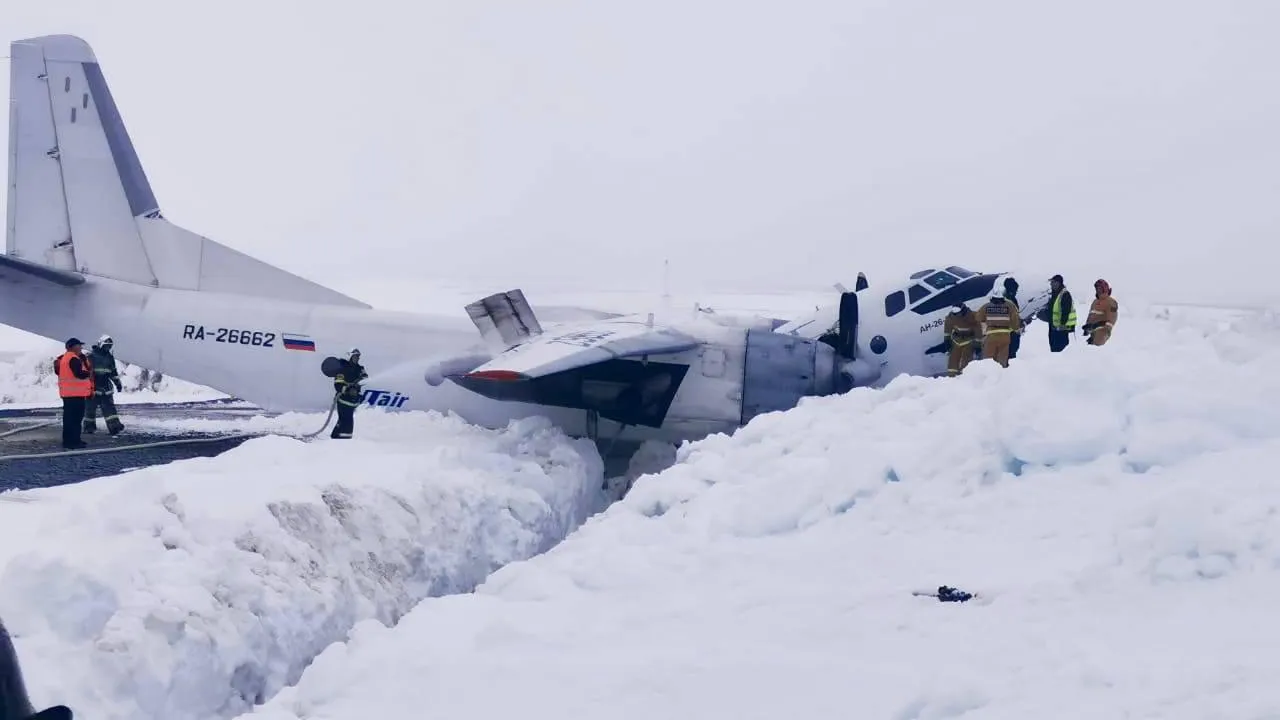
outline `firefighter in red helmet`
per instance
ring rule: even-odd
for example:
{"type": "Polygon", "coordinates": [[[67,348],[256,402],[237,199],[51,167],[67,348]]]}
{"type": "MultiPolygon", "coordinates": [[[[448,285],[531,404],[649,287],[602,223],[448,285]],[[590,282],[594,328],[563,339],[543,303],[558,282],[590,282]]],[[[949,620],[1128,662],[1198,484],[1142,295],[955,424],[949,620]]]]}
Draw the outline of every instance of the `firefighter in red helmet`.
{"type": "Polygon", "coordinates": [[[1099,346],[1106,344],[1111,335],[1118,315],[1118,305],[1111,293],[1111,288],[1105,279],[1098,279],[1094,284],[1096,296],[1092,303],[1086,323],[1082,329],[1088,334],[1087,344],[1099,346]]]}

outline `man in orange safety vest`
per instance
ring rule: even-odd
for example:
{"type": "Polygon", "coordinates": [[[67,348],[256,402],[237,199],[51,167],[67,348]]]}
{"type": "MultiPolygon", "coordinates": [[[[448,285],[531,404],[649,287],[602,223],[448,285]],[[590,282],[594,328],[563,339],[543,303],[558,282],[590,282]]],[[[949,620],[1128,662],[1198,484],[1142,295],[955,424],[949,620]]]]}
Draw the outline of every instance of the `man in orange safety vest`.
{"type": "Polygon", "coordinates": [[[91,364],[88,358],[83,355],[83,343],[74,337],[67,340],[65,346],[66,352],[55,360],[54,368],[58,383],[59,394],[63,404],[63,413],[62,446],[69,449],[78,449],[86,446],[81,437],[82,422],[85,414],[87,400],[92,396],[94,389],[91,364]]]}

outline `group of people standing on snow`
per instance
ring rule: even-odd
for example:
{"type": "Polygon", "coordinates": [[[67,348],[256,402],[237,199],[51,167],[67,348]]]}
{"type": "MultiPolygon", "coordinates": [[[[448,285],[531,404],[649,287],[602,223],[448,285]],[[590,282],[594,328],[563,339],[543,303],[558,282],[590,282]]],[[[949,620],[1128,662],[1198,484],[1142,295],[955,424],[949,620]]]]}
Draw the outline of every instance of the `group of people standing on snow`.
{"type": "MultiPolygon", "coordinates": [[[[979,310],[973,311],[963,303],[957,304],[945,320],[943,331],[948,354],[947,376],[958,376],[978,355],[979,348],[983,358],[992,358],[1004,368],[1017,354],[1024,328],[1017,300],[1018,283],[1012,278],[1005,278],[1002,288],[995,288],[988,300],[979,310]]],[[[1060,274],[1050,278],[1051,295],[1047,306],[1037,317],[1048,324],[1048,341],[1051,352],[1060,352],[1066,348],[1077,326],[1078,319],[1072,296],[1065,286],[1063,278],[1060,274]]],[[[1118,307],[1105,278],[1094,282],[1095,294],[1086,323],[1079,328],[1089,345],[1103,346],[1109,339],[1117,319],[1118,307]]]]}
{"type": "Polygon", "coordinates": [[[115,436],[124,429],[114,402],[114,393],[123,389],[113,353],[114,341],[109,335],[103,335],[87,354],[84,350],[83,343],[74,336],[65,342],[66,352],[54,360],[54,369],[63,406],[62,446],[68,449],[78,449],[86,446],[81,437],[81,433],[95,433],[97,428],[96,417],[100,410],[110,435],[115,436]]]}

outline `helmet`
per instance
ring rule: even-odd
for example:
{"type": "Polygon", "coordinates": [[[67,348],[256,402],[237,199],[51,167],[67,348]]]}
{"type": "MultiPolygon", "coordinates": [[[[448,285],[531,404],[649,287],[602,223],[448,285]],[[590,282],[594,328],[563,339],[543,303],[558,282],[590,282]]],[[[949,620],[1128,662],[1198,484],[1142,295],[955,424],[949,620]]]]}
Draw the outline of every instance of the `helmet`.
{"type": "Polygon", "coordinates": [[[361,355],[359,348],[353,348],[348,351],[346,358],[349,360],[354,360],[361,355]]]}
{"type": "Polygon", "coordinates": [[[99,346],[105,346],[113,344],[113,340],[110,335],[104,334],[99,338],[98,343],[99,346]]]}

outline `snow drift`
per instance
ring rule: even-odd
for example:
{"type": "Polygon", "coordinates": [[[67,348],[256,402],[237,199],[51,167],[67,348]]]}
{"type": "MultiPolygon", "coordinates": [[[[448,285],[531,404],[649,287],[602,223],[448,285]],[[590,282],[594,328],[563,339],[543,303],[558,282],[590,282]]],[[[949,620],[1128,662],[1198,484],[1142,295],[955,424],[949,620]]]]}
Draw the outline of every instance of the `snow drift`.
{"type": "MultiPolygon", "coordinates": [[[[64,351],[54,343],[46,347],[0,356],[0,405],[35,406],[53,406],[58,405],[57,379],[53,371],[53,361],[64,351]]],[[[161,375],[158,381],[146,369],[117,361],[124,390],[116,396],[119,404],[139,402],[179,402],[226,398],[225,394],[171,377],[161,375]]]]}
{"type": "Polygon", "coordinates": [[[1261,320],[1175,317],[1167,321],[1125,316],[1111,344],[1049,355],[1038,323],[1009,370],[981,361],[956,380],[901,378],[886,389],[806,401],[795,411],[761,416],[733,437],[716,436],[681,449],[676,466],[639,479],[629,496],[594,518],[549,553],[498,570],[470,595],[425,600],[391,630],[367,621],[319,656],[298,682],[252,714],[261,719],[394,717],[543,718],[949,718],[1262,718],[1280,714],[1274,597],[1280,588],[1280,497],[1271,471],[1280,461],[1280,347],[1273,324],[1261,320]],[[945,584],[983,593],[980,601],[946,605],[910,593],[945,584]]]}
{"type": "Polygon", "coordinates": [[[278,436],[254,439],[216,458],[195,459],[52,489],[0,494],[0,587],[0,609],[24,662],[34,702],[68,704],[88,718],[180,720],[233,716],[268,698],[296,679],[313,657],[363,619],[390,624],[425,596],[468,591],[496,567],[546,550],[601,506],[602,463],[590,442],[570,440],[541,420],[519,422],[500,432],[482,430],[437,415],[362,413],[360,439],[342,442],[325,439],[309,444],[278,436]]]}

